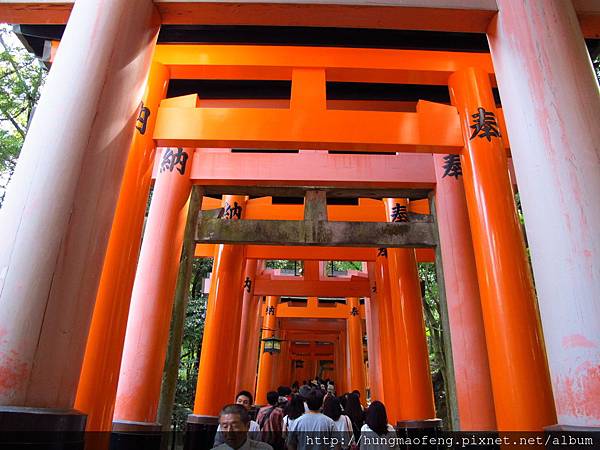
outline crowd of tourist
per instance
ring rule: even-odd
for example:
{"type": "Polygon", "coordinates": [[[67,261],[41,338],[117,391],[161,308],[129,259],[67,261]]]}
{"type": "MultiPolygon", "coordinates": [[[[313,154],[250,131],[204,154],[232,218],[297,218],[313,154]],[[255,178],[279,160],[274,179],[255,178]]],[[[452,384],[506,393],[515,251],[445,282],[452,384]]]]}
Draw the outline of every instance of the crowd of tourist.
{"type": "Polygon", "coordinates": [[[275,391],[268,392],[266,397],[268,404],[257,409],[253,405],[253,397],[249,391],[241,391],[236,397],[235,404],[226,405],[220,413],[219,424],[214,444],[216,449],[267,450],[314,450],[318,449],[365,450],[398,448],[394,443],[396,436],[394,429],[388,422],[385,406],[379,401],[374,401],[365,409],[361,400],[359,390],[337,396],[335,386],[330,380],[315,379],[300,385],[296,381],[291,387],[281,386],[275,391]]]}

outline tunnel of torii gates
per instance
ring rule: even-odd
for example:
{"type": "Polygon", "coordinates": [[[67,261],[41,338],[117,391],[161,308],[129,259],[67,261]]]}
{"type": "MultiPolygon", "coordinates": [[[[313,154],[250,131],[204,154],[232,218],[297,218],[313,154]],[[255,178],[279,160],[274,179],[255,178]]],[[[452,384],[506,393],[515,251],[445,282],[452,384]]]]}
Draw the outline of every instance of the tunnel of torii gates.
{"type": "Polygon", "coordinates": [[[194,409],[188,420],[189,430],[208,425],[239,388],[255,390],[258,404],[264,403],[267,388],[316,375],[322,360],[341,392],[357,389],[385,402],[391,422],[418,423],[435,417],[416,261],[435,261],[440,289],[440,312],[444,330],[451,429],[543,430],[600,426],[600,305],[600,222],[599,91],[584,39],[600,36],[598,13],[562,0],[473,1],[468,9],[453,9],[444,1],[404,1],[401,6],[376,6],[273,3],[269,5],[134,0],[1,3],[0,20],[20,24],[67,24],[61,41],[48,43],[52,66],[3,206],[0,267],[0,430],[158,430],[174,393],[160,395],[163,367],[179,360],[178,348],[167,344],[181,339],[192,257],[214,256],[194,409]],[[192,35],[185,43],[155,45],[161,24],[178,24],[331,27],[437,32],[452,48],[453,32],[486,33],[491,53],[474,52],[291,45],[198,44],[192,35]],[[213,80],[283,83],[290,88],[288,98],[201,98],[194,85],[213,80]],[[337,82],[406,88],[417,97],[406,101],[328,97],[337,82]],[[320,265],[327,260],[364,261],[363,270],[346,277],[324,277],[320,265]],[[287,277],[265,270],[263,261],[271,259],[304,260],[303,277],[287,277]],[[517,184],[526,219],[525,227],[537,292],[536,298],[513,193],[517,184]],[[448,101],[427,99],[416,86],[448,89],[448,101]],[[271,337],[282,339],[279,354],[257,348],[271,337]],[[151,183],[155,184],[146,222],[145,211],[151,183]],[[281,198],[305,198],[300,204],[285,204],[281,198]]]}

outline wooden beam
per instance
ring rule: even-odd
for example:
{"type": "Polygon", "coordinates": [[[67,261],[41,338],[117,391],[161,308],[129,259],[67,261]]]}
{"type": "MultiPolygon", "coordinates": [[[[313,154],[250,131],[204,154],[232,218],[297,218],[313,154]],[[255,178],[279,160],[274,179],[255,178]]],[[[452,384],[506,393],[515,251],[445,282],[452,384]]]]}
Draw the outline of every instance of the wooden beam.
{"type": "MultiPolygon", "coordinates": [[[[327,192],[327,197],[332,198],[373,198],[377,199],[386,198],[408,198],[412,200],[426,199],[431,189],[374,188],[358,188],[349,186],[329,185],[324,186],[319,186],[319,189],[327,192]]],[[[272,186],[267,185],[263,186],[247,185],[203,185],[206,195],[216,196],[229,195],[248,195],[254,197],[269,197],[273,196],[292,197],[303,197],[306,191],[314,188],[315,186],[272,186]]]]}
{"type": "MultiPolygon", "coordinates": [[[[170,0],[154,0],[163,24],[181,24],[200,23],[204,25],[251,25],[274,26],[336,27],[386,29],[396,29],[484,33],[497,10],[496,2],[492,0],[469,0],[465,2],[429,1],[425,4],[422,0],[400,2],[395,1],[361,2],[337,2],[309,3],[297,0],[292,3],[284,2],[261,2],[239,0],[235,2],[224,2],[201,0],[174,1],[170,0]]],[[[26,24],[65,24],[70,14],[74,0],[39,0],[35,1],[13,0],[1,0],[0,5],[0,22],[26,24]]],[[[584,37],[597,39],[600,35],[600,15],[597,4],[592,0],[573,0],[584,37]]]]}
{"type": "MultiPolygon", "coordinates": [[[[292,260],[337,261],[375,261],[377,250],[372,248],[360,247],[313,247],[262,245],[246,245],[246,259],[274,260],[283,259],[292,260]]],[[[435,254],[433,249],[429,248],[416,248],[417,262],[427,262],[431,263],[435,262],[435,254]]],[[[213,257],[214,253],[214,244],[197,244],[195,257],[213,257]]]]}
{"type": "MultiPolygon", "coordinates": [[[[260,278],[255,279],[254,286],[254,295],[259,296],[271,295],[276,296],[317,297],[365,297],[370,295],[369,279],[357,277],[352,279],[342,280],[280,280],[260,278]]],[[[312,308],[316,311],[307,311],[305,307],[290,307],[289,305],[279,304],[277,313],[278,317],[347,318],[347,308],[326,307],[312,308]],[[280,310],[283,315],[280,316],[280,310]]]]}
{"type": "MultiPolygon", "coordinates": [[[[358,48],[290,46],[225,45],[212,44],[172,44],[157,46],[154,60],[170,68],[171,79],[241,79],[264,80],[291,80],[294,69],[325,70],[327,81],[352,82],[447,85],[449,76],[455,71],[472,66],[481,68],[492,76],[493,66],[489,53],[431,51],[427,50],[413,50],[358,48]]],[[[320,101],[325,102],[324,94],[320,101]]],[[[311,81],[311,87],[317,85],[311,81]]]]}
{"type": "Polygon", "coordinates": [[[455,110],[450,107],[445,109],[425,109],[418,113],[367,111],[317,110],[312,108],[288,109],[160,107],[158,111],[153,137],[161,147],[197,147],[252,148],[279,149],[284,148],[296,148],[320,150],[326,149],[365,152],[383,151],[460,154],[464,145],[459,120],[455,110]],[[439,133],[439,127],[443,127],[444,133],[439,133]]]}
{"type": "Polygon", "coordinates": [[[202,218],[199,222],[196,234],[196,243],[250,244],[275,245],[328,246],[335,247],[339,246],[372,247],[376,248],[381,247],[433,247],[437,245],[434,226],[432,222],[387,223],[377,222],[346,222],[267,220],[242,220],[232,221],[210,218],[202,218]]]}
{"type": "MultiPolygon", "coordinates": [[[[298,153],[273,154],[269,153],[233,153],[228,149],[197,149],[194,155],[190,178],[193,183],[216,187],[226,185],[255,186],[273,185],[290,186],[333,186],[360,189],[368,193],[369,188],[406,188],[423,190],[434,188],[436,183],[432,156],[428,154],[411,154],[407,153],[383,155],[375,154],[331,154],[326,152],[313,150],[302,150],[298,153]]],[[[158,170],[159,164],[155,164],[154,177],[158,170]]]]}

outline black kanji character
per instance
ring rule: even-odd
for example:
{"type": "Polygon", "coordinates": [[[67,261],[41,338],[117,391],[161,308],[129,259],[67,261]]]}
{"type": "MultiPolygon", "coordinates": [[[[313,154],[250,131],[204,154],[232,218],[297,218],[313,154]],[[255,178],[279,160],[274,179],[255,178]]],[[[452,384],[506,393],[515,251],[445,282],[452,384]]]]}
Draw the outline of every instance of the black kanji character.
{"type": "Polygon", "coordinates": [[[173,152],[173,149],[169,148],[165,151],[160,164],[160,173],[161,173],[167,170],[172,172],[175,167],[179,165],[177,169],[180,174],[183,175],[185,174],[186,167],[188,159],[188,154],[182,148],[178,148],[176,153],[173,152]]]}
{"type": "Polygon", "coordinates": [[[455,177],[455,179],[462,175],[462,168],[460,158],[460,156],[455,154],[449,154],[443,157],[444,161],[443,170],[444,168],[444,173],[442,177],[443,178],[447,176],[455,177]]]}
{"type": "Polygon", "coordinates": [[[251,288],[252,282],[250,278],[251,277],[246,277],[243,288],[249,293],[251,292],[251,288]]]}
{"type": "Polygon", "coordinates": [[[398,203],[397,202],[393,208],[392,207],[391,221],[394,222],[408,222],[409,220],[408,216],[407,207],[398,203]]]}
{"type": "Polygon", "coordinates": [[[142,101],[140,111],[136,123],[137,121],[136,129],[141,133],[139,134],[144,135],[146,131],[148,118],[151,114],[151,112],[149,108],[145,107],[143,102],[142,101]]]}
{"type": "Polygon", "coordinates": [[[234,202],[234,206],[233,207],[227,202],[226,202],[224,207],[224,211],[223,218],[232,220],[233,219],[241,219],[242,209],[242,207],[236,202],[234,202]]]}
{"type": "Polygon", "coordinates": [[[491,141],[491,137],[501,137],[501,136],[494,112],[488,112],[483,108],[479,106],[478,112],[472,115],[473,121],[472,119],[473,125],[469,126],[474,130],[469,140],[473,139],[477,136],[481,138],[487,138],[488,141],[491,141]]]}

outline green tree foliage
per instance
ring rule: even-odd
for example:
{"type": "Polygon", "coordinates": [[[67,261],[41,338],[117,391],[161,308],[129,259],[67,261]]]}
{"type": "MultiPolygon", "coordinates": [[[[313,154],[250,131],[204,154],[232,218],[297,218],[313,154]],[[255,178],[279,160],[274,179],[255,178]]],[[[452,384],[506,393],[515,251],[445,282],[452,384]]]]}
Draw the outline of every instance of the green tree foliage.
{"type": "Polygon", "coordinates": [[[0,157],[0,172],[7,180],[11,176],[23,143],[32,116],[40,95],[40,91],[45,78],[46,72],[44,65],[24,48],[18,41],[12,32],[9,26],[4,25],[0,27],[0,157]]]}
{"type": "Polygon", "coordinates": [[[180,361],[173,413],[173,423],[178,430],[184,430],[187,415],[192,413],[195,395],[201,347],[205,321],[207,296],[202,293],[202,280],[208,277],[212,270],[213,258],[196,258],[193,263],[189,302],[185,322],[180,361]]]}
{"type": "Polygon", "coordinates": [[[431,263],[419,263],[418,271],[423,293],[422,300],[427,340],[429,351],[430,366],[432,377],[437,415],[444,420],[445,425],[449,423],[448,418],[446,398],[446,359],[444,350],[443,331],[440,310],[439,285],[438,285],[435,264],[431,263]]]}

